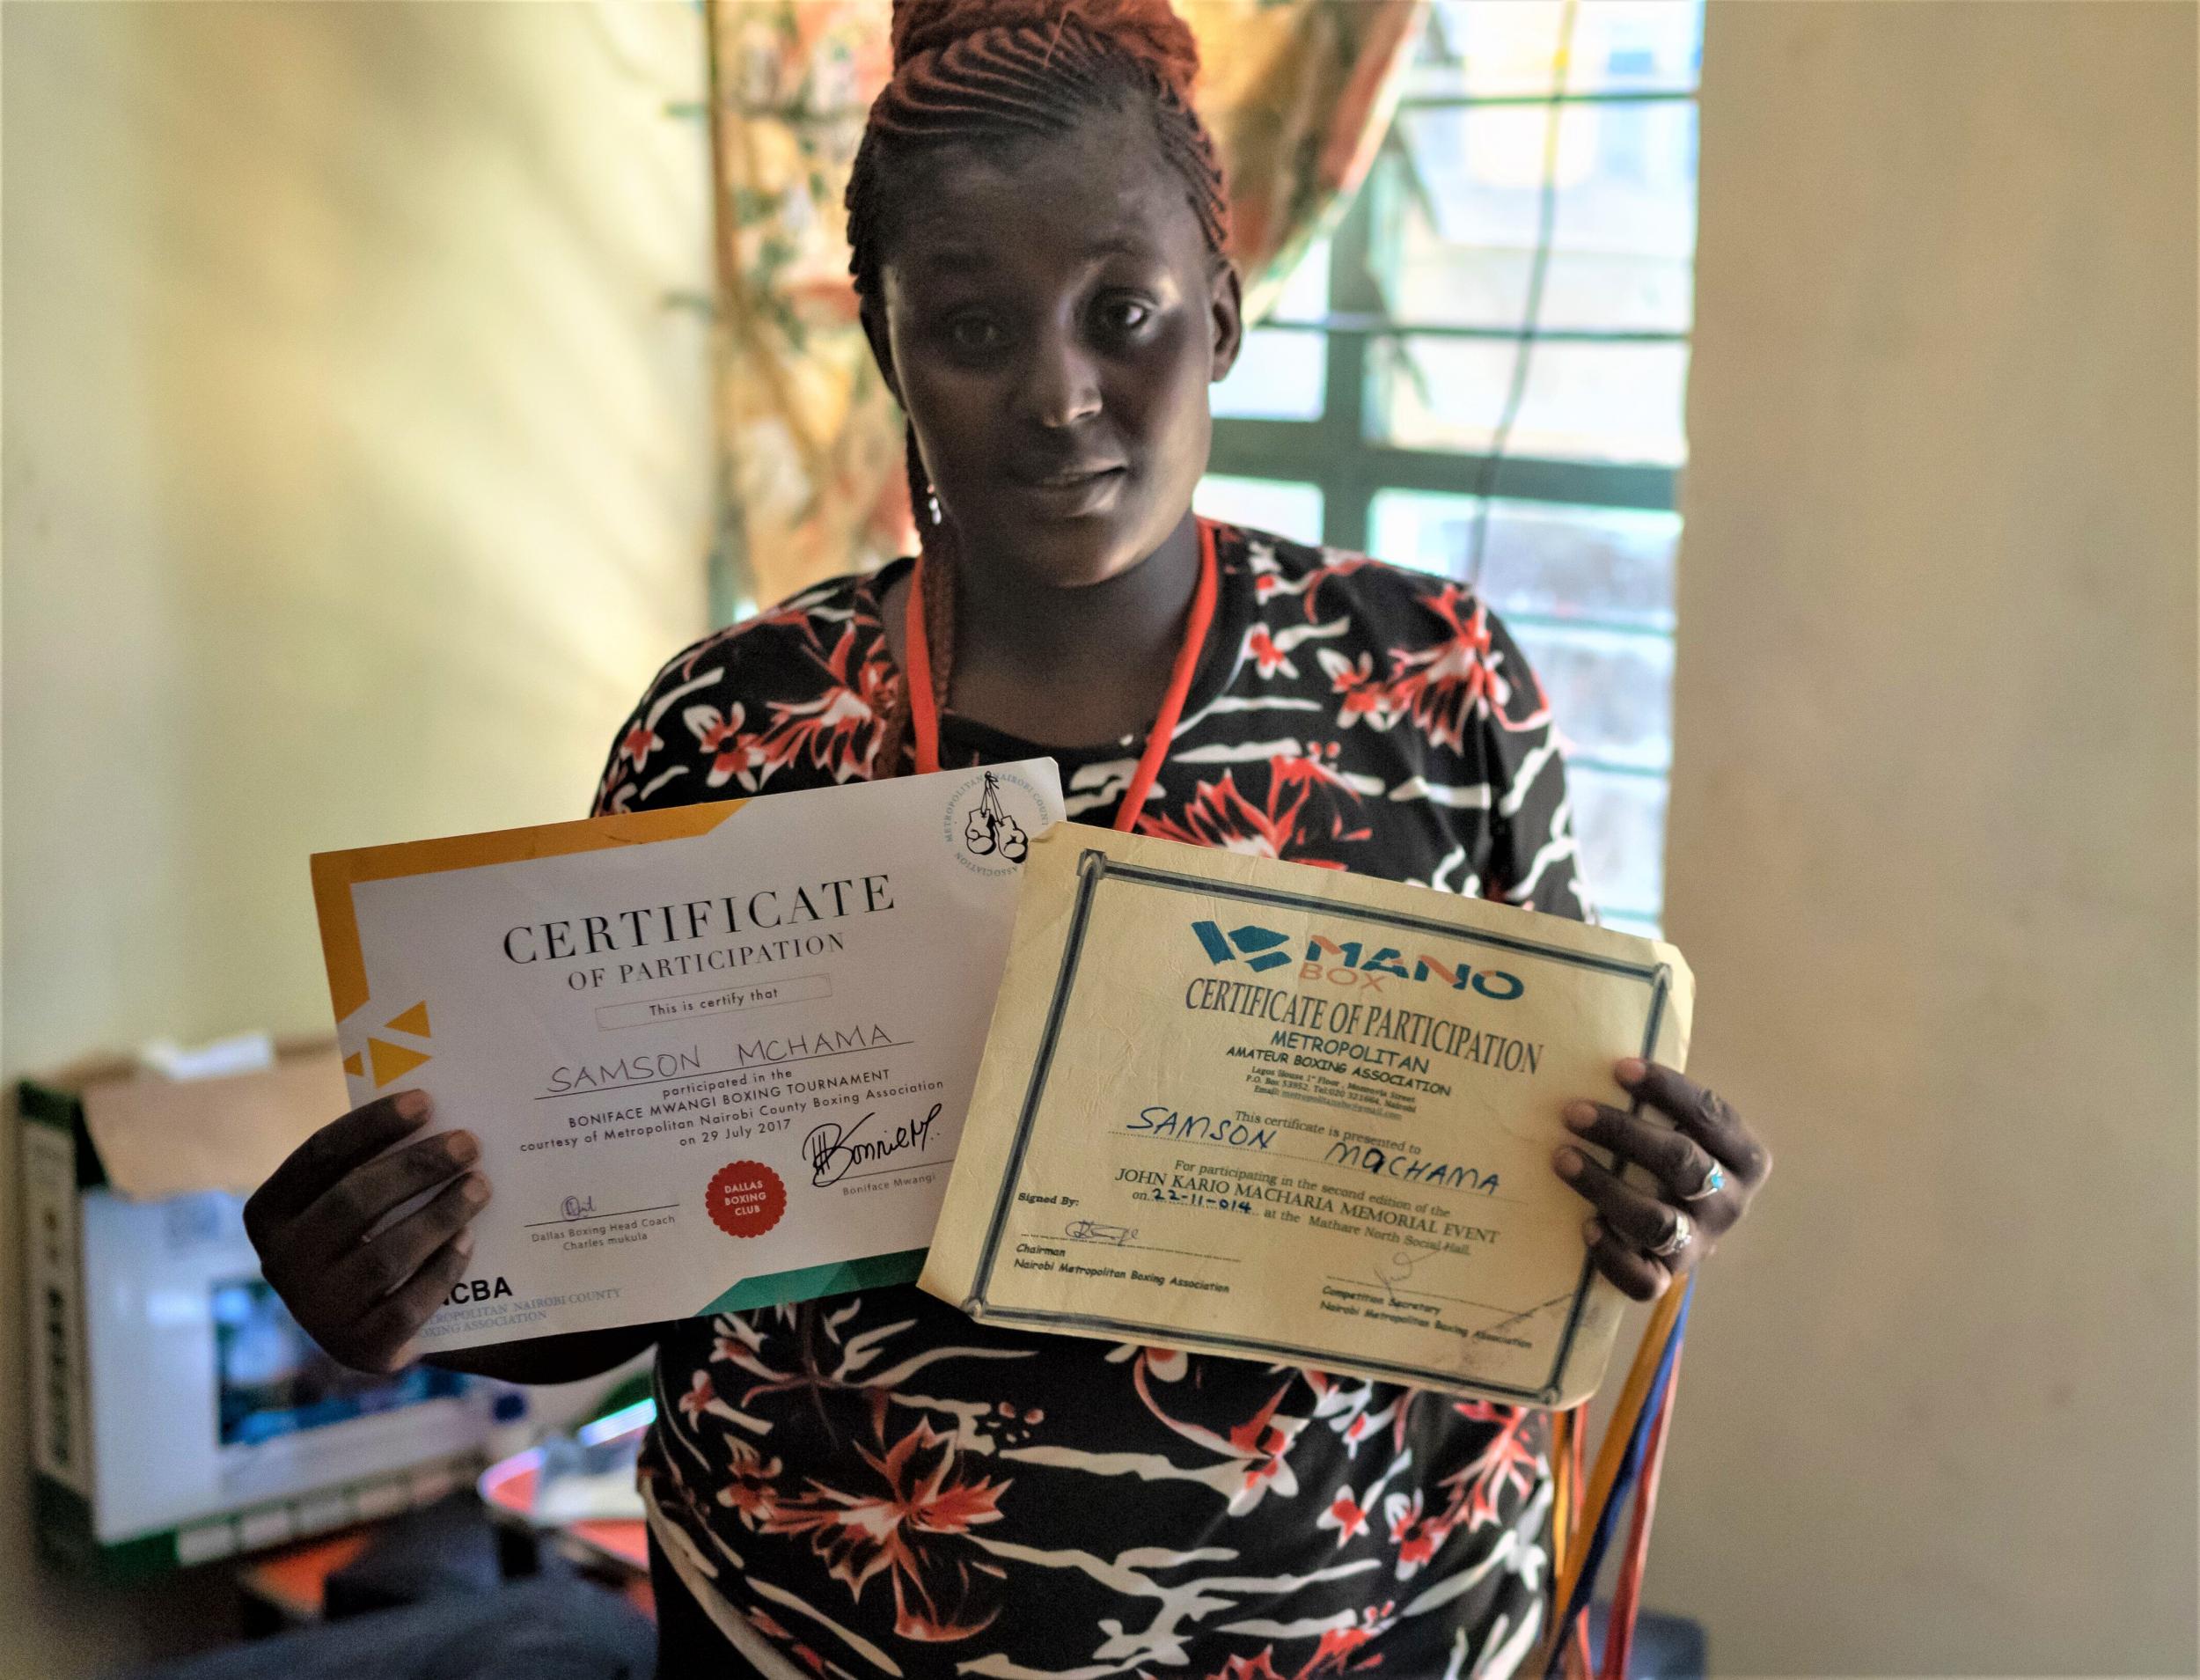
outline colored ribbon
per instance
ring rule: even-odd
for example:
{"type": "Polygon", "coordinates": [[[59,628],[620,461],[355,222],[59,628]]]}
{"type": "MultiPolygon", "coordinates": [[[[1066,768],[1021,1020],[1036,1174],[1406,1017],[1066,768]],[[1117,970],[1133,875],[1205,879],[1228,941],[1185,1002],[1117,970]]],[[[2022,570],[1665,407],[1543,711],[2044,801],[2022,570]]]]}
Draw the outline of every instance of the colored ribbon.
{"type": "MultiPolygon", "coordinates": [[[[1694,1284],[1692,1275],[1682,1288],[1669,1289],[1652,1314],[1598,1454],[1597,1463],[1579,1514],[1555,1508],[1553,1522],[1572,1516],[1571,1532],[1554,1543],[1553,1634],[1545,1662],[1546,1674],[1555,1674],[1578,1645],[1574,1635],[1586,1615],[1597,1575],[1632,1488],[1643,1482],[1627,1549],[1637,1593],[1654,1511],[1656,1478],[1694,1284]],[[1585,1527],[1590,1536],[1585,1545],[1579,1537],[1585,1527]]],[[[1630,1649],[1636,1606],[1632,1592],[1624,1605],[1616,1601],[1606,1634],[1606,1680],[1624,1671],[1610,1668],[1611,1651],[1630,1649]]]]}

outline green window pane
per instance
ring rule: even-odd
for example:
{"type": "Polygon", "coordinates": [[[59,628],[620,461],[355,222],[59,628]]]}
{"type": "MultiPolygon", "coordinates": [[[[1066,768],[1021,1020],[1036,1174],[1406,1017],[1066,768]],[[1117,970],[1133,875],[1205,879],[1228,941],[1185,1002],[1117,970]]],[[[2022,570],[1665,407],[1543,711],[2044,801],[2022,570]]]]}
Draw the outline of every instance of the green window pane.
{"type": "Polygon", "coordinates": [[[1667,637],[1522,623],[1509,626],[1546,693],[1566,749],[1601,761],[1663,773],[1670,766],[1673,644],[1667,637]]]}
{"type": "MultiPolygon", "coordinates": [[[[1528,97],[1560,91],[1554,71],[1564,6],[1561,0],[1434,0],[1428,30],[1408,77],[1406,97],[1528,97]]],[[[1697,0],[1579,0],[1568,54],[1567,93],[1692,92],[1698,79],[1703,14],[1697,0]]]]}
{"type": "MultiPolygon", "coordinates": [[[[1559,114],[1550,258],[1536,321],[1547,328],[1687,333],[1691,324],[1696,210],[1697,108],[1691,100],[1665,104],[1569,106],[1559,114]]],[[[1408,111],[1400,116],[1397,131],[1416,191],[1404,194],[1390,232],[1385,264],[1391,314],[1400,321],[1514,329],[1525,319],[1539,233],[1549,114],[1539,106],[1408,111]]]]}
{"type": "MultiPolygon", "coordinates": [[[[1683,403],[1688,358],[1686,344],[1595,344],[1544,342],[1532,346],[1522,400],[1504,448],[1511,455],[1678,466],[1685,461],[1683,403]]],[[[1410,337],[1371,345],[1370,385],[1376,437],[1405,447],[1486,453],[1492,450],[1510,383],[1516,347],[1512,343],[1410,337]]]]}
{"type": "MultiPolygon", "coordinates": [[[[1669,632],[1673,625],[1674,563],[1682,524],[1677,515],[1665,511],[1624,510],[1511,500],[1493,498],[1483,547],[1481,595],[1507,620],[1528,617],[1598,620],[1669,632]]],[[[1464,580],[1469,576],[1477,499],[1470,496],[1394,489],[1377,492],[1370,509],[1372,553],[1394,562],[1464,580]]]]}
{"type": "Polygon", "coordinates": [[[1315,545],[1322,541],[1324,517],[1323,492],[1314,485],[1244,477],[1210,475],[1201,481],[1194,497],[1194,510],[1206,517],[1315,545]]]}
{"type": "Polygon", "coordinates": [[[1642,917],[1657,915],[1662,906],[1662,869],[1667,791],[1663,777],[1602,772],[1581,765],[1569,765],[1568,782],[1583,877],[1591,901],[1613,912],[1642,917]]]}
{"type": "Polygon", "coordinates": [[[1314,331],[1258,328],[1248,333],[1237,363],[1230,376],[1210,390],[1211,411],[1218,418],[1313,421],[1323,414],[1326,386],[1326,349],[1324,335],[1314,331]]]}
{"type": "Polygon", "coordinates": [[[1332,239],[1326,236],[1311,243],[1298,262],[1271,313],[1272,319],[1281,320],[1316,319],[1327,313],[1330,306],[1332,239]]]}

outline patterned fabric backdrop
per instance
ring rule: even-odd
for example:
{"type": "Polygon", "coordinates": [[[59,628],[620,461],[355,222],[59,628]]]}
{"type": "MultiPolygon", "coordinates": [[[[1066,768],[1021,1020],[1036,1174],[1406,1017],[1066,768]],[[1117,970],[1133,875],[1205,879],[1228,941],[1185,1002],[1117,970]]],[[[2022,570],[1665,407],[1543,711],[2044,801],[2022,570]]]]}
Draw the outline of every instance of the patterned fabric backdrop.
{"type": "MultiPolygon", "coordinates": [[[[713,149],[716,192],[716,402],[722,496],[719,610],[774,602],[825,576],[869,568],[910,548],[913,539],[900,466],[902,417],[870,363],[848,274],[842,197],[869,102],[889,75],[889,0],[710,0],[713,149]]],[[[1255,319],[1272,302],[1283,275],[1365,172],[1383,132],[1427,0],[1177,0],[1199,40],[1206,70],[1199,104],[1220,145],[1231,187],[1237,257],[1255,319]]]]}

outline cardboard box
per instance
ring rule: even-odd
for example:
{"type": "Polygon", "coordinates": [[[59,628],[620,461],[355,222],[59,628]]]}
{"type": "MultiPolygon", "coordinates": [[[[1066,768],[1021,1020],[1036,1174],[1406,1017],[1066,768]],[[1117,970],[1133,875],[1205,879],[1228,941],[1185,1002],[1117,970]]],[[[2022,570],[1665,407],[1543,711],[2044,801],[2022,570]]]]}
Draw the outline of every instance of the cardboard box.
{"type": "Polygon", "coordinates": [[[119,1579],[214,1559],[405,1509],[441,1497],[474,1472],[488,1427],[485,1404],[463,1377],[421,1368],[387,1378],[345,1372],[314,1348],[265,1284],[240,1220],[244,1197],[304,1138],[350,1105],[333,1044],[285,1045],[268,1072],[177,1082],[140,1075],[127,1062],[88,1063],[19,1085],[36,1531],[46,1553],[70,1566],[119,1579]]]}

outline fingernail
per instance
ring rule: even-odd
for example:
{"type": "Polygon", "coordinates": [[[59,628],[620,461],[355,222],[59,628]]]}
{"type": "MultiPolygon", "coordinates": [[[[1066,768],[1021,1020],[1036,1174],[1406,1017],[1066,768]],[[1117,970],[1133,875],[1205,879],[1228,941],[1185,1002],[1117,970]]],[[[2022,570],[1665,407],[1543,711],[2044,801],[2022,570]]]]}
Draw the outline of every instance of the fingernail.
{"type": "Polygon", "coordinates": [[[470,1229],[460,1231],[452,1240],[453,1251],[462,1258],[469,1257],[474,1249],[475,1240],[473,1232],[470,1229]]]}
{"type": "Polygon", "coordinates": [[[412,1089],[400,1094],[394,1099],[393,1107],[400,1117],[407,1120],[416,1121],[425,1118],[429,1111],[430,1103],[426,1092],[412,1089]]]}
{"type": "Polygon", "coordinates": [[[480,1151],[478,1141],[472,1133],[461,1131],[449,1134],[444,1144],[445,1151],[451,1161],[459,1164],[469,1163],[479,1157],[480,1151]]]}
{"type": "Polygon", "coordinates": [[[1585,1243],[1591,1247],[1595,1246],[1603,1237],[1603,1230],[1600,1221],[1593,1218],[1585,1222],[1582,1229],[1585,1243]]]}
{"type": "Polygon", "coordinates": [[[1647,1070],[1646,1062],[1638,1057],[1620,1060],[1615,1066],[1615,1076],[1623,1086],[1632,1086],[1643,1079],[1647,1070]]]}
{"type": "Polygon", "coordinates": [[[480,1173],[470,1173],[462,1181],[461,1193],[464,1199],[471,1205],[478,1207],[486,1204],[491,1193],[488,1180],[480,1173]]]}
{"type": "Polygon", "coordinates": [[[1573,1103],[1564,1111],[1563,1120],[1569,1128],[1578,1133],[1588,1133],[1596,1121],[1598,1111],[1593,1104],[1584,1101],[1573,1103]]]}
{"type": "Polygon", "coordinates": [[[1554,1166],[1560,1176],[1571,1179],[1581,1172],[1584,1163],[1583,1156],[1573,1148],[1563,1146],[1554,1150],[1552,1157],[1554,1166]]]}

